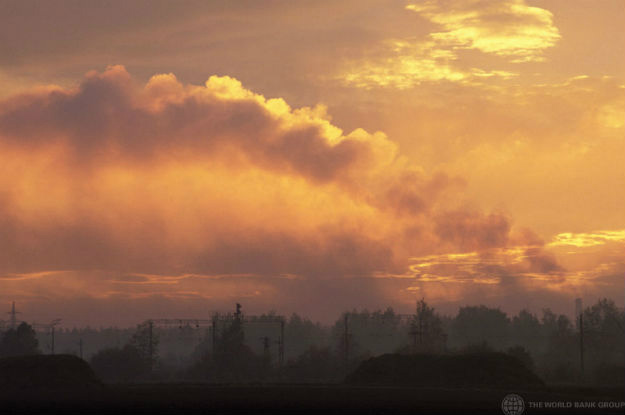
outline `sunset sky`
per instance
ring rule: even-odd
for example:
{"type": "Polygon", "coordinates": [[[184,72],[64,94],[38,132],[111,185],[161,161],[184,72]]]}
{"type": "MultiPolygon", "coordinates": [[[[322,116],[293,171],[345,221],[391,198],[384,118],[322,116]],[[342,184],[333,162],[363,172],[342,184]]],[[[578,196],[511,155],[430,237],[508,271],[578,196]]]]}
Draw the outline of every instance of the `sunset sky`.
{"type": "Polygon", "coordinates": [[[625,4],[620,0],[436,0],[98,1],[0,1],[0,312],[15,300],[25,320],[63,319],[66,325],[133,325],[149,317],[207,318],[211,311],[230,311],[240,301],[246,312],[296,312],[327,322],[346,309],[392,307],[401,312],[412,312],[416,299],[424,298],[444,313],[456,313],[458,306],[483,303],[515,314],[524,307],[538,313],[545,307],[571,315],[576,296],[589,304],[604,296],[625,305],[625,4]]]}

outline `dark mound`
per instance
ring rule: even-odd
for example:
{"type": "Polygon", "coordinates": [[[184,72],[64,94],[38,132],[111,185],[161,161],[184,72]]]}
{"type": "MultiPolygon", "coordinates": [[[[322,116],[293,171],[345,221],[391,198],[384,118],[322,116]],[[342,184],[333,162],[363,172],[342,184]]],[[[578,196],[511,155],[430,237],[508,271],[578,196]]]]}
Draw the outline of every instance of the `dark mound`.
{"type": "Polygon", "coordinates": [[[410,355],[388,354],[372,358],[360,364],[358,368],[346,378],[346,383],[357,384],[404,385],[431,387],[528,387],[545,385],[541,379],[525,366],[516,358],[502,353],[490,352],[450,355],[410,355]]]}
{"type": "Polygon", "coordinates": [[[7,390],[58,389],[98,388],[101,384],[88,364],[80,358],[70,355],[28,355],[0,359],[0,390],[7,390]]]}

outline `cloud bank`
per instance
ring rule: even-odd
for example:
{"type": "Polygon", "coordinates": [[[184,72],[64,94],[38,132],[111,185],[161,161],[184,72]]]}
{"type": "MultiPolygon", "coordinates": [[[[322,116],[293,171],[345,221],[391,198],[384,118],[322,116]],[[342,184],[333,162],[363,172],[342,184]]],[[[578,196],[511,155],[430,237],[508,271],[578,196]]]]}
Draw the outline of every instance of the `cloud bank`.
{"type": "MultiPolygon", "coordinates": [[[[480,260],[471,264],[483,276],[473,277],[473,281],[489,280],[503,288],[510,278],[542,275],[556,285],[566,277],[564,270],[530,231],[517,229],[504,213],[484,213],[468,207],[462,196],[463,180],[440,173],[429,175],[400,155],[397,146],[382,133],[369,133],[359,128],[347,134],[332,123],[324,107],[292,109],[282,98],[268,99],[245,88],[235,78],[211,76],[203,86],[182,84],[171,74],[155,75],[145,85],[133,79],[122,66],[114,66],[101,73],[90,72],[76,88],[44,87],[0,101],[0,282],[6,294],[27,301],[92,298],[116,300],[156,298],[211,301],[216,304],[244,297],[257,304],[287,308],[303,304],[312,315],[329,302],[328,314],[345,307],[337,301],[344,298],[351,306],[386,303],[410,304],[434,270],[424,271],[423,259],[462,254],[480,260]],[[517,252],[521,248],[525,254],[513,261],[494,252],[517,252]]],[[[443,277],[459,283],[466,280],[466,273],[453,271],[443,277]]],[[[431,295],[443,299],[446,292],[440,290],[431,295]]]]}

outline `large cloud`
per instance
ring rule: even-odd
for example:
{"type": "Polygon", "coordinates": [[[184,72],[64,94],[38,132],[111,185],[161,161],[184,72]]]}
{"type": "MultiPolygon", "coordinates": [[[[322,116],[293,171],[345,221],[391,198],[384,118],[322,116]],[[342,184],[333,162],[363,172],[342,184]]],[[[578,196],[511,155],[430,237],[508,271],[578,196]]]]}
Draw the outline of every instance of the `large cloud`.
{"type": "Polygon", "coordinates": [[[238,81],[227,77],[209,79],[205,88],[185,88],[172,76],[164,75],[153,78],[141,93],[135,90],[127,73],[122,67],[113,67],[102,74],[90,73],[77,91],[70,92],[60,90],[4,103],[0,124],[4,138],[39,143],[63,137],[80,158],[116,152],[125,157],[139,157],[150,156],[155,152],[184,150],[202,153],[207,156],[221,150],[234,148],[237,153],[265,167],[280,170],[293,170],[309,178],[322,181],[329,180],[364,156],[368,148],[361,140],[348,137],[332,144],[324,134],[325,123],[310,116],[305,110],[294,114],[282,100],[267,100],[243,89],[238,81]]]}
{"type": "Polygon", "coordinates": [[[323,108],[292,110],[284,101],[253,94],[231,77],[211,77],[204,87],[181,85],[172,74],[155,76],[143,87],[135,84],[123,67],[112,67],[103,73],[89,73],[80,86],[73,90],[51,89],[13,97],[0,104],[0,127],[4,161],[3,198],[3,268],[15,271],[35,268],[112,268],[138,271],[235,272],[334,274],[366,273],[390,268],[393,249],[388,239],[388,224],[372,225],[372,220],[400,209],[414,216],[423,212],[432,202],[407,203],[421,187],[433,194],[446,185],[444,179],[429,180],[406,167],[396,157],[394,145],[381,134],[371,135],[361,130],[345,135],[324,118],[323,108]],[[383,198],[387,183],[391,183],[397,200],[386,210],[383,198]]]}
{"type": "Polygon", "coordinates": [[[617,267],[602,280],[592,278],[622,261],[622,243],[597,244],[623,226],[623,151],[623,35],[618,29],[625,11],[622,1],[606,1],[594,8],[579,2],[502,0],[389,2],[384,0],[234,2],[223,0],[199,2],[113,1],[93,7],[76,2],[27,0],[0,4],[0,97],[23,93],[2,102],[0,137],[0,278],[0,302],[40,298],[99,298],[104,304],[115,296],[119,299],[109,310],[124,309],[123,301],[158,295],[202,301],[211,293],[250,296],[271,306],[310,297],[308,312],[330,297],[353,301],[347,306],[408,303],[416,296],[445,301],[481,302],[485,297],[504,307],[526,298],[545,299],[557,291],[569,295],[610,295],[623,283],[617,267]],[[422,258],[434,255],[472,255],[474,281],[449,267],[446,282],[436,283],[407,272],[411,257],[422,258]],[[124,61],[134,77],[117,70],[90,74],[79,87],[75,82],[88,70],[124,61]],[[290,279],[256,275],[249,283],[231,273],[254,269],[269,273],[287,271],[290,279]],[[207,87],[183,85],[168,74],[149,80],[150,75],[171,71],[187,82],[202,86],[208,74],[226,74],[242,81],[215,76],[207,87]],[[220,284],[199,285],[199,278],[180,279],[185,274],[223,272],[220,284]],[[518,238],[518,224],[531,226],[549,244],[543,249],[537,238],[518,238]],[[171,281],[162,292],[134,275],[120,289],[117,279],[138,273],[152,281],[171,281]],[[326,104],[333,123],[323,107],[289,110],[279,99],[271,101],[249,91],[282,98],[293,107],[326,104]],[[516,265],[508,262],[529,249],[527,259],[516,265]],[[527,295],[528,284],[517,286],[512,281],[533,281],[534,291],[527,295]],[[555,252],[560,271],[544,251],[555,252]],[[63,87],[28,89],[52,82],[63,87]],[[473,207],[459,203],[465,192],[473,207]],[[359,128],[389,134],[368,134],[359,128]],[[282,294],[273,302],[270,291],[282,294]],[[317,162],[306,155],[317,151],[317,162]]]}
{"type": "MultiPolygon", "coordinates": [[[[115,66],[102,73],[92,72],[74,89],[51,87],[14,96],[0,103],[0,146],[2,150],[0,265],[5,289],[23,299],[36,294],[50,299],[64,297],[119,298],[120,293],[136,299],[151,295],[173,298],[227,298],[250,295],[268,300],[282,297],[280,305],[293,304],[292,298],[338,287],[361,286],[351,299],[352,305],[411,298],[411,281],[419,283],[424,277],[412,258],[416,255],[476,255],[475,270],[503,286],[505,274],[560,275],[564,271],[543,249],[543,244],[529,233],[516,232],[506,214],[487,214],[465,207],[460,193],[463,182],[440,173],[430,176],[398,154],[397,147],[381,133],[369,134],[362,129],[346,134],[330,123],[323,107],[292,109],[282,99],[267,99],[244,88],[235,78],[211,77],[204,86],[183,85],[172,75],[157,75],[143,86],[134,81],[123,67],[115,66]],[[517,266],[491,252],[525,246],[528,265],[520,272],[517,266]]],[[[462,282],[465,274],[455,271],[445,278],[462,282]]]]}

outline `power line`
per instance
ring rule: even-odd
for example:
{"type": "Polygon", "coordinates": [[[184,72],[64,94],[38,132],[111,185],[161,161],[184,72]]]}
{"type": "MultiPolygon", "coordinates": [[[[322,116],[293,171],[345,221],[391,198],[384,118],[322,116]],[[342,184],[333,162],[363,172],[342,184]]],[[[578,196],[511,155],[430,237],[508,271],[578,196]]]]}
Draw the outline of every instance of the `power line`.
{"type": "Polygon", "coordinates": [[[195,326],[196,330],[202,327],[208,327],[211,338],[211,350],[214,357],[217,349],[217,333],[220,324],[231,324],[237,320],[242,327],[250,325],[260,325],[265,324],[276,325],[279,327],[280,333],[277,341],[278,345],[278,361],[280,366],[284,365],[285,351],[285,317],[280,315],[276,316],[272,315],[268,316],[265,315],[259,316],[252,315],[247,317],[242,311],[242,305],[236,302],[235,312],[226,314],[214,312],[210,318],[178,318],[148,319],[142,324],[152,324],[152,327],[163,327],[168,328],[175,327],[182,328],[195,326]]]}
{"type": "Polygon", "coordinates": [[[59,318],[57,318],[48,323],[41,323],[33,322],[32,325],[33,328],[42,328],[48,330],[48,334],[51,337],[49,347],[51,354],[55,354],[55,327],[60,324],[62,320],[59,318]]]}

